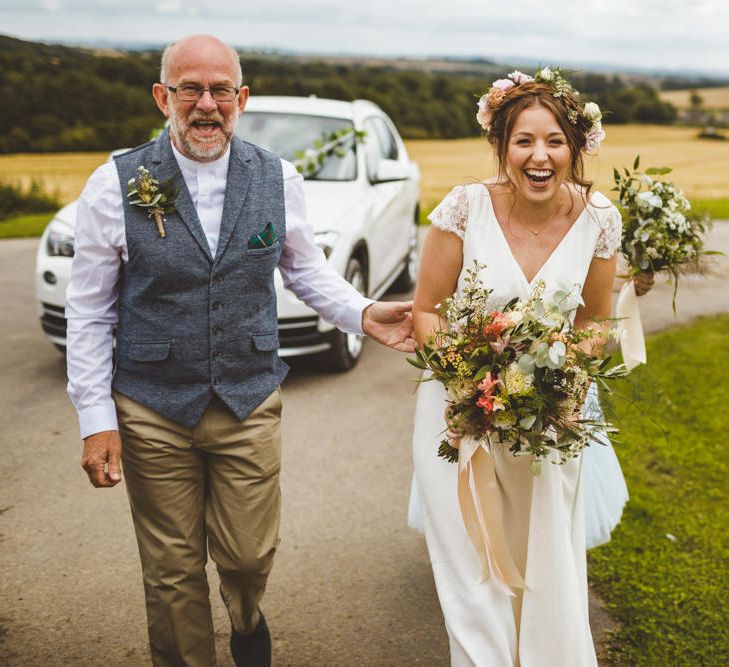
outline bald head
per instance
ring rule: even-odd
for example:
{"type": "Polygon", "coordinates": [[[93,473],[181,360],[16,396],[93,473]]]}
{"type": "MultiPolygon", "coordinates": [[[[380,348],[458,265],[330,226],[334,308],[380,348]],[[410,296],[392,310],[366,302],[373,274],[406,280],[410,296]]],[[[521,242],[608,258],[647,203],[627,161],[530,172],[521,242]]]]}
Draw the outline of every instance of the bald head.
{"type": "Polygon", "coordinates": [[[166,84],[176,83],[175,77],[191,63],[205,62],[210,64],[219,70],[229,70],[237,87],[242,86],[242,71],[239,57],[236,51],[215,36],[203,34],[186,37],[169,45],[162,54],[160,76],[160,81],[166,84]]]}
{"type": "Polygon", "coordinates": [[[208,35],[193,35],[172,44],[163,52],[161,71],[161,82],[153,84],[152,93],[160,110],[169,119],[170,137],[173,143],[182,154],[193,160],[204,162],[216,160],[224,154],[232,139],[239,114],[243,112],[249,93],[248,88],[242,85],[242,75],[239,57],[235,51],[215,37],[208,35]]]}

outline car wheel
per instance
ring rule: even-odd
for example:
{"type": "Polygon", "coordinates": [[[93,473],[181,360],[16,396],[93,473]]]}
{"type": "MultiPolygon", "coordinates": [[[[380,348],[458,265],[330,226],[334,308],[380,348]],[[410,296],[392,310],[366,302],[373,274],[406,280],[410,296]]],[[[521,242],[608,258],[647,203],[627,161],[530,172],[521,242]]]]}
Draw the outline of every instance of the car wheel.
{"type": "Polygon", "coordinates": [[[414,287],[417,277],[419,262],[418,221],[419,213],[416,207],[414,224],[411,225],[408,243],[408,254],[405,266],[392,285],[389,291],[398,292],[408,292],[414,287]]]}
{"type": "MultiPolygon", "coordinates": [[[[343,372],[352,369],[357,363],[361,355],[364,343],[363,336],[345,333],[336,329],[328,334],[331,348],[321,355],[321,365],[327,370],[335,372],[343,372]]],[[[344,277],[351,284],[364,296],[367,292],[366,273],[361,261],[355,257],[351,257],[348,262],[344,277]]]]}

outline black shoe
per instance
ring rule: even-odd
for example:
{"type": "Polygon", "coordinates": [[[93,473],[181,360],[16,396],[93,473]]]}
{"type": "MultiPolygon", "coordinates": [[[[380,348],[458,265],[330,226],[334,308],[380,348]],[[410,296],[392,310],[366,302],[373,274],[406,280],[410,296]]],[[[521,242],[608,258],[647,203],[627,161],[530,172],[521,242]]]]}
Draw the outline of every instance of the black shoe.
{"type": "Polygon", "coordinates": [[[254,631],[248,635],[242,635],[236,631],[234,627],[231,627],[231,636],[230,645],[232,656],[237,667],[271,667],[271,640],[269,630],[264,615],[260,611],[260,619],[254,631]]]}

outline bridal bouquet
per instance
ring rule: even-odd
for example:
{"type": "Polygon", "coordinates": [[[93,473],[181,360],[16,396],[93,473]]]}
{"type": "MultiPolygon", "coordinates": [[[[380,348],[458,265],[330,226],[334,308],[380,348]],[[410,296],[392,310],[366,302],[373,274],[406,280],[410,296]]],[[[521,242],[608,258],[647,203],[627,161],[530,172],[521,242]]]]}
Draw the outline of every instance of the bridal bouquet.
{"type": "Polygon", "coordinates": [[[449,298],[438,309],[447,324],[447,330],[435,333],[410,362],[418,368],[431,370],[433,379],[443,383],[449,396],[446,412],[447,429],[438,451],[438,455],[452,462],[457,461],[460,439],[465,436],[491,443],[507,443],[513,455],[530,455],[534,458],[533,473],[538,474],[541,459],[562,462],[578,454],[589,442],[593,431],[616,432],[604,421],[580,418],[580,409],[590,383],[626,375],[624,365],[609,367],[609,358],[592,356],[580,349],[579,343],[596,335],[593,329],[576,330],[569,317],[582,300],[576,290],[559,290],[546,295],[544,282],[539,281],[529,299],[513,299],[498,311],[489,306],[491,291],[479,284],[478,273],[484,266],[477,264],[469,270],[462,293],[449,298]]]}
{"type": "Polygon", "coordinates": [[[690,202],[675,184],[655,178],[671,173],[671,168],[648,168],[643,172],[639,171],[639,156],[634,161],[632,172],[625,167],[622,174],[615,168],[614,173],[615,190],[619,192],[619,202],[623,215],[622,252],[628,262],[631,273],[668,271],[677,283],[679,272],[685,269],[698,269],[701,256],[712,252],[703,250],[702,235],[707,231],[709,224],[707,218],[692,213],[690,202]]]}

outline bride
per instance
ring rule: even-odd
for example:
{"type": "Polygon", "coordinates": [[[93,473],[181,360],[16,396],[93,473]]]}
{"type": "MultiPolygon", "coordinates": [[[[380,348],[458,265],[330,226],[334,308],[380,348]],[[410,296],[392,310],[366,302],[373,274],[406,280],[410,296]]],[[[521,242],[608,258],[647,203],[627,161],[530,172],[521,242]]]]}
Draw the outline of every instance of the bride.
{"type": "MultiPolygon", "coordinates": [[[[561,74],[545,68],[534,79],[518,72],[496,82],[480,102],[478,117],[498,158],[499,172],[495,182],[456,187],[431,214],[432,225],[425,243],[413,310],[415,333],[420,345],[444,326],[436,306],[461,287],[465,272],[476,260],[484,266],[478,277],[492,291],[494,309],[516,297],[527,298],[538,280],[546,282],[547,290],[578,283],[584,304],[575,315],[575,327],[586,327],[611,314],[611,292],[621,231],[620,215],[605,196],[593,192],[583,175],[582,154],[596,149],[603,137],[598,105],[583,105],[561,74]]],[[[490,447],[500,520],[510,556],[525,586],[509,590],[499,578],[498,554],[487,551],[488,561],[495,564],[487,581],[480,581],[481,561],[465,530],[457,497],[457,467],[436,455],[445,426],[444,415],[447,397],[441,384],[426,381],[419,388],[413,438],[414,476],[433,573],[450,643],[452,666],[584,667],[597,664],[588,619],[582,461],[580,456],[562,465],[544,465],[539,476],[532,475],[528,458],[511,456],[507,445],[490,447]]],[[[597,335],[590,343],[596,348],[604,342],[597,335]]]]}

